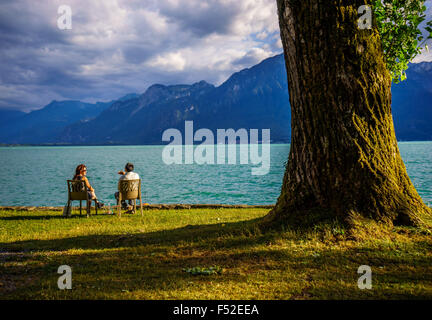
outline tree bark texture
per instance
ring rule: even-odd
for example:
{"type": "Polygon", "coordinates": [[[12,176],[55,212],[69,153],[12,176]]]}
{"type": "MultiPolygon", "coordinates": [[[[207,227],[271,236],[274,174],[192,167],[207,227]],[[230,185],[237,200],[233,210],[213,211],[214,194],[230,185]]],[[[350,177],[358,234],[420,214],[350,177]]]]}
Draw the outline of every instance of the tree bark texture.
{"type": "Polygon", "coordinates": [[[384,61],[379,33],[376,27],[362,30],[358,27],[359,7],[372,1],[316,0],[277,0],[281,36],[285,57],[292,114],[292,141],[281,192],[275,207],[264,220],[269,223],[313,224],[325,219],[337,217],[347,222],[356,215],[388,223],[414,225],[422,223],[422,214],[430,213],[415,189],[408,176],[398,148],[391,111],[391,78],[384,61]]]}

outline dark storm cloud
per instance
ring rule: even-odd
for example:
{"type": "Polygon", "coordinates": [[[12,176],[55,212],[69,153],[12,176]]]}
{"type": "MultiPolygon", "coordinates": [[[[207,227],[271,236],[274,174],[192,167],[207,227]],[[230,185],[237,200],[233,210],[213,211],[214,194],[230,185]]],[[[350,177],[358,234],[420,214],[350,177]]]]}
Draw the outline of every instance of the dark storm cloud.
{"type": "Polygon", "coordinates": [[[178,23],[183,30],[188,30],[199,37],[203,37],[207,35],[215,33],[222,34],[226,34],[230,33],[232,25],[237,17],[241,12],[241,1],[234,3],[222,3],[219,1],[213,0],[215,1],[191,1],[174,4],[166,3],[162,3],[160,7],[160,12],[174,22],[178,23]]]}
{"type": "MultiPolygon", "coordinates": [[[[149,86],[155,83],[168,84],[191,83],[203,80],[218,85],[234,72],[253,65],[268,57],[282,52],[279,36],[275,0],[103,0],[98,1],[82,0],[13,0],[0,0],[0,108],[12,108],[26,110],[43,107],[52,100],[72,99],[88,101],[108,101],[132,92],[141,93],[149,86]],[[72,30],[59,30],[57,26],[58,6],[68,4],[72,7],[73,21],[72,30]]],[[[432,55],[425,54],[420,59],[432,59],[432,55]]],[[[431,0],[428,0],[429,16],[431,16],[431,0]]]]}
{"type": "Polygon", "coordinates": [[[142,11],[147,7],[141,2],[133,8],[134,2],[123,2],[123,6],[117,6],[115,1],[96,2],[78,1],[70,1],[73,14],[73,30],[59,30],[56,25],[58,7],[61,3],[57,1],[1,1],[0,9],[0,108],[13,108],[26,110],[43,106],[53,99],[65,99],[110,100],[132,91],[141,92],[154,82],[168,82],[190,77],[176,73],[168,73],[144,64],[153,57],[194,43],[195,39],[180,30],[180,26],[158,14],[156,8],[152,11],[142,11]]]}
{"type": "MultiPolygon", "coordinates": [[[[54,28],[45,21],[41,21],[37,13],[37,8],[33,2],[33,5],[29,5],[21,1],[8,1],[0,3],[0,40],[3,47],[22,45],[27,46],[31,45],[32,46],[38,47],[53,43],[62,44],[68,44],[67,40],[59,29],[54,28]]],[[[56,15],[56,7],[52,6],[51,14],[55,19],[56,15]]]]}

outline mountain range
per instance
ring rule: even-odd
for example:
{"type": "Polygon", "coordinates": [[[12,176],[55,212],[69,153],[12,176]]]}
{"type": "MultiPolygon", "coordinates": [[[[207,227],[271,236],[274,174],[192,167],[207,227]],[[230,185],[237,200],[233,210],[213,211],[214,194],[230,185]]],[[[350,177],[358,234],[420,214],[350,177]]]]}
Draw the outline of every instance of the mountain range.
{"type": "MultiPolygon", "coordinates": [[[[19,144],[162,144],[161,136],[165,129],[176,128],[183,132],[185,120],[194,120],[194,129],[207,128],[212,130],[234,128],[258,129],[271,128],[271,142],[289,142],[291,118],[285,64],[283,54],[266,59],[254,66],[235,73],[218,87],[203,81],[190,85],[152,85],[142,94],[129,94],[117,100],[109,102],[86,103],[79,101],[53,101],[44,108],[28,113],[6,110],[0,111],[0,143],[19,144]]],[[[392,86],[392,107],[396,133],[398,140],[432,140],[432,61],[411,65],[407,72],[408,80],[392,86]]]]}

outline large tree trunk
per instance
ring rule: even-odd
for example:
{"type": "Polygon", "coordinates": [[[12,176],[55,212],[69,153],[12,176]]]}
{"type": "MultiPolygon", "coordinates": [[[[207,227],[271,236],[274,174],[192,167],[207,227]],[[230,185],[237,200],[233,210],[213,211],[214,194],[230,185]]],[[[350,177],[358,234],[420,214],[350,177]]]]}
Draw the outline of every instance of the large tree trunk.
{"type": "Polygon", "coordinates": [[[422,222],[422,215],[431,211],[424,204],[409,179],[398,148],[391,111],[391,78],[384,61],[379,34],[376,28],[362,30],[358,28],[358,7],[372,1],[324,0],[277,0],[281,35],[285,57],[292,114],[292,141],[281,193],[275,207],[264,220],[268,223],[311,224],[330,218],[348,221],[355,215],[389,223],[415,225],[422,222]]]}

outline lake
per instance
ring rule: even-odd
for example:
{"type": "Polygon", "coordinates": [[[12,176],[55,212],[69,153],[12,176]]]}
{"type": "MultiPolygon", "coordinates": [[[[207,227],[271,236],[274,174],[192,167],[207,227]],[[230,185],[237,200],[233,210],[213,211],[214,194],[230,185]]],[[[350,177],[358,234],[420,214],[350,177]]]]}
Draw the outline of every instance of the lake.
{"type": "MultiPolygon", "coordinates": [[[[142,182],[143,201],[150,203],[179,203],[274,204],[279,194],[290,144],[271,144],[270,149],[271,158],[269,174],[263,175],[252,175],[250,169],[258,165],[246,164],[211,164],[176,164],[166,165],[162,160],[162,151],[165,146],[96,146],[56,147],[0,147],[1,164],[3,168],[0,172],[0,205],[64,206],[67,200],[67,192],[66,179],[72,179],[76,165],[86,163],[88,170],[88,177],[98,196],[104,203],[115,204],[114,194],[117,188],[118,172],[124,168],[125,163],[130,162],[134,163],[136,172],[140,174],[142,182]]],[[[400,142],[399,147],[410,177],[426,204],[432,205],[432,142],[400,142]]]]}

